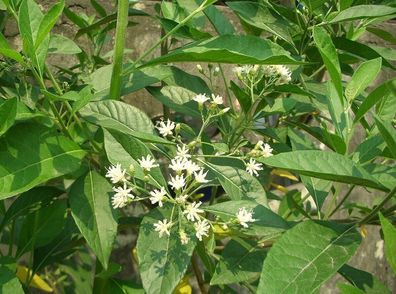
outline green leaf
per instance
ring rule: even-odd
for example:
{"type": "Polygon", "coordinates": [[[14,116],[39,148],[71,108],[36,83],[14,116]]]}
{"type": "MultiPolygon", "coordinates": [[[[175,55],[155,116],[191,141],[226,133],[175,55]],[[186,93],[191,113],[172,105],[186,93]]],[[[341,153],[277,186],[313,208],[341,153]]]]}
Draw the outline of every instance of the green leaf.
{"type": "Polygon", "coordinates": [[[389,166],[384,164],[380,164],[370,163],[364,165],[365,170],[380,183],[384,186],[390,190],[394,187],[396,186],[396,167],[389,166]]]}
{"type": "Polygon", "coordinates": [[[225,247],[223,252],[216,266],[215,271],[210,282],[211,285],[236,283],[249,280],[257,279],[260,275],[262,264],[266,255],[267,251],[259,244],[249,241],[244,242],[241,244],[233,240],[230,240],[225,247]]]}
{"type": "Polygon", "coordinates": [[[172,144],[172,143],[155,135],[154,126],[149,117],[144,112],[133,106],[120,101],[115,101],[107,100],[105,101],[93,102],[89,103],[79,111],[79,112],[83,118],[90,122],[101,126],[107,129],[114,130],[133,136],[144,141],[148,141],[167,144],[172,144]]]}
{"type": "Polygon", "coordinates": [[[225,15],[217,8],[213,5],[208,7],[203,11],[215,29],[218,33],[220,35],[234,34],[235,32],[234,26],[233,26],[225,15]]]}
{"type": "MultiPolygon", "coordinates": [[[[121,89],[121,94],[124,95],[131,93],[144,88],[147,86],[157,83],[171,76],[171,72],[160,67],[155,67],[139,70],[134,70],[132,74],[124,76],[121,89]]],[[[96,91],[95,96],[96,98],[105,99],[109,98],[110,84],[112,72],[112,65],[109,65],[102,67],[92,73],[89,77],[86,82],[91,85],[96,91]]]]}
{"type": "Polygon", "coordinates": [[[258,180],[249,174],[245,171],[235,167],[229,166],[225,166],[215,165],[206,161],[201,161],[207,169],[208,169],[212,172],[208,176],[212,178],[218,180],[221,185],[224,189],[228,197],[233,200],[244,200],[253,199],[257,201],[257,203],[267,206],[267,201],[266,194],[262,186],[258,180]]]}
{"type": "Polygon", "coordinates": [[[368,137],[358,145],[356,149],[353,154],[353,160],[361,164],[363,164],[370,161],[376,157],[381,155],[385,147],[385,144],[383,138],[378,134],[373,136],[368,137]]]}
{"type": "Polygon", "coordinates": [[[248,64],[297,64],[301,63],[291,58],[289,53],[280,46],[268,40],[252,36],[243,36],[225,35],[202,41],[194,42],[190,44],[172,51],[168,54],[152,60],[142,65],[142,67],[151,66],[156,64],[172,62],[181,62],[185,61],[192,62],[200,61],[205,62],[210,62],[248,64]]]}
{"type": "MultiPolygon", "coordinates": [[[[128,170],[131,164],[134,166],[135,172],[134,177],[145,181],[145,174],[137,160],[142,158],[144,156],[150,155],[154,157],[149,148],[143,143],[137,139],[121,133],[112,131],[112,132],[104,130],[104,145],[108,159],[113,164],[120,163],[123,168],[128,170]]],[[[150,179],[149,183],[155,186],[167,186],[166,180],[165,180],[159,167],[151,168],[150,175],[155,179],[150,179]]]]}
{"type": "Polygon", "coordinates": [[[196,117],[200,117],[200,113],[197,109],[195,102],[192,102],[192,98],[196,96],[196,93],[182,87],[176,86],[165,86],[161,88],[157,87],[147,87],[147,89],[150,93],[152,95],[163,104],[176,111],[182,113],[196,117]]]}
{"type": "Polygon", "coordinates": [[[0,54],[8,58],[13,59],[24,66],[25,63],[22,56],[16,51],[12,49],[9,45],[7,40],[3,35],[0,31],[0,54]]]}
{"type": "Polygon", "coordinates": [[[377,58],[369,61],[363,62],[356,70],[353,75],[351,79],[348,83],[345,90],[345,95],[348,100],[351,101],[356,97],[363,92],[365,88],[369,86],[372,81],[376,78],[381,68],[381,58],[377,58]]]}
{"type": "Polygon", "coordinates": [[[359,289],[363,290],[363,293],[374,294],[386,294],[390,293],[388,289],[375,277],[371,274],[367,272],[360,270],[345,264],[337,272],[342,275],[346,280],[359,289]]]}
{"type": "MultiPolygon", "coordinates": [[[[255,236],[261,236],[276,235],[288,229],[289,227],[288,223],[281,217],[262,205],[250,200],[233,200],[231,201],[223,202],[203,208],[206,211],[212,213],[218,216],[223,220],[227,222],[236,220],[236,215],[240,208],[244,207],[248,210],[252,210],[255,221],[248,224],[249,227],[243,229],[244,234],[255,236]]],[[[236,232],[242,230],[242,227],[238,224],[236,232]]]]}
{"type": "Polygon", "coordinates": [[[27,215],[24,221],[19,235],[17,255],[19,257],[24,253],[36,247],[43,246],[51,242],[54,238],[60,234],[66,222],[66,211],[67,207],[65,199],[56,201],[52,204],[46,207],[44,207],[34,213],[27,215]]]}
{"type": "Polygon", "coordinates": [[[341,77],[341,72],[340,65],[336,49],[330,37],[324,29],[320,27],[314,27],[313,32],[313,37],[322,58],[331,78],[331,80],[335,87],[339,98],[343,105],[343,91],[341,77]]]}
{"type": "Polygon", "coordinates": [[[330,19],[329,23],[333,23],[352,20],[356,19],[369,18],[374,18],[389,15],[396,14],[396,8],[390,6],[380,5],[358,5],[346,9],[338,13],[334,18],[330,19]]]}
{"type": "Polygon", "coordinates": [[[11,221],[21,216],[27,215],[40,209],[48,205],[53,199],[57,197],[64,192],[54,187],[46,186],[39,186],[21,194],[11,205],[7,210],[4,216],[0,225],[0,231],[11,221]]]}
{"type": "Polygon", "coordinates": [[[48,129],[36,124],[31,122],[17,125],[9,130],[6,136],[0,139],[0,200],[21,193],[39,184],[60,176],[72,173],[80,168],[82,158],[85,156],[85,152],[79,148],[76,144],[65,137],[54,134],[48,129]]]}
{"type": "Polygon", "coordinates": [[[333,152],[313,150],[304,150],[300,151],[286,152],[263,159],[258,159],[258,161],[270,166],[293,171],[303,175],[310,176],[317,178],[334,181],[365,186],[387,191],[388,189],[381,184],[359,165],[355,163],[347,157],[333,152]]]}
{"type": "Polygon", "coordinates": [[[366,30],[371,33],[384,40],[387,42],[391,43],[392,45],[396,45],[396,37],[395,37],[389,32],[378,27],[367,27],[366,30]]]}
{"type": "Polygon", "coordinates": [[[355,116],[354,122],[356,123],[358,121],[375,105],[382,100],[384,96],[392,91],[395,91],[396,87],[396,78],[395,78],[385,82],[376,88],[364,99],[362,104],[360,106],[355,116]]]}
{"type": "Polygon", "coordinates": [[[341,293],[342,294],[364,294],[365,292],[361,290],[360,289],[348,284],[337,284],[337,287],[340,289],[341,293]]]}
{"type": "Polygon", "coordinates": [[[78,45],[75,42],[68,38],[62,35],[55,34],[51,35],[50,40],[48,51],[49,54],[56,54],[73,55],[81,53],[82,51],[78,45]]]}
{"type": "MultiPolygon", "coordinates": [[[[327,83],[327,96],[326,98],[328,106],[328,110],[329,112],[338,136],[343,139],[344,143],[347,140],[349,129],[350,124],[351,126],[351,121],[348,110],[343,108],[343,101],[337,98],[338,95],[334,84],[329,81],[327,83]]],[[[326,129],[325,125],[323,123],[321,128],[326,129]]],[[[340,148],[336,148],[334,149],[339,150],[340,148]]],[[[345,151],[346,148],[342,148],[345,151]]],[[[343,144],[346,147],[345,143],[343,144]]]]}
{"type": "Polygon", "coordinates": [[[332,186],[332,182],[324,180],[311,177],[303,176],[301,176],[301,179],[304,185],[312,197],[318,209],[318,211],[320,211],[326,198],[329,193],[332,186]]]}
{"type": "Polygon", "coordinates": [[[148,294],[155,293],[171,293],[183,277],[186,270],[190,262],[190,259],[196,244],[196,238],[193,236],[194,230],[185,223],[182,228],[179,227],[180,223],[178,220],[178,212],[176,206],[166,205],[160,209],[154,209],[149,214],[144,217],[140,227],[137,243],[137,252],[138,256],[140,273],[144,288],[148,294]],[[165,219],[173,223],[170,232],[170,236],[164,234],[161,238],[154,229],[154,223],[164,220],[165,219]],[[180,244],[179,229],[183,229],[191,239],[187,245],[180,244]]]}
{"type": "Polygon", "coordinates": [[[228,2],[227,4],[242,20],[250,25],[255,27],[266,31],[282,39],[291,44],[294,44],[290,34],[289,29],[291,25],[277,13],[264,5],[254,2],[244,1],[242,2],[228,2]]]}
{"type": "Polygon", "coordinates": [[[354,228],[334,223],[324,222],[305,221],[295,226],[284,234],[273,246],[268,253],[264,263],[260,280],[257,291],[259,293],[313,293],[319,289],[320,285],[333,276],[341,266],[345,263],[353,256],[361,241],[361,236],[354,228]]]}
{"type": "Polygon", "coordinates": [[[0,293],[5,294],[9,293],[16,294],[23,294],[26,292],[24,292],[21,284],[16,276],[16,261],[12,258],[9,256],[4,256],[0,257],[0,293]]]}
{"type": "Polygon", "coordinates": [[[60,2],[51,7],[51,9],[46,13],[41,21],[37,34],[37,36],[35,42],[35,50],[39,47],[44,40],[49,34],[51,30],[61,15],[64,8],[64,0],[61,0],[60,2]]]}
{"type": "Polygon", "coordinates": [[[117,232],[117,223],[115,210],[113,210],[110,203],[112,191],[112,187],[105,178],[94,171],[90,171],[88,174],[80,178],[72,185],[69,196],[71,211],[73,217],[80,231],[105,269],[107,268],[109,259],[117,232]]]}
{"type": "Polygon", "coordinates": [[[11,98],[13,99],[1,100],[0,101],[0,137],[13,125],[16,117],[17,111],[17,98],[11,98]]]}
{"type": "Polygon", "coordinates": [[[396,274],[396,254],[395,256],[396,248],[396,229],[389,220],[384,217],[380,212],[379,214],[382,230],[384,235],[385,249],[385,255],[389,264],[391,267],[394,273],[396,274]]]}
{"type": "Polygon", "coordinates": [[[396,159],[396,131],[391,122],[389,121],[384,121],[379,118],[379,117],[375,116],[374,118],[375,118],[376,125],[381,134],[385,141],[394,159],[396,159]]]}

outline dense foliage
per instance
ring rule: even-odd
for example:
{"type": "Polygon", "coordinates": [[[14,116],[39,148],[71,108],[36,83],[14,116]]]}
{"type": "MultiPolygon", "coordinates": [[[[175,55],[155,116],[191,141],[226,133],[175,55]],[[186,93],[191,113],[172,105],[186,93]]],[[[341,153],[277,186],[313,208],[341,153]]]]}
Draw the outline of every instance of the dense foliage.
{"type": "Polygon", "coordinates": [[[134,1],[118,0],[116,12],[107,11],[97,0],[90,0],[94,15],[79,14],[60,0],[46,11],[33,0],[0,0],[0,91],[0,293],[25,293],[35,288],[45,292],[74,293],[191,293],[192,287],[203,293],[318,293],[322,284],[339,273],[345,280],[337,286],[342,293],[390,293],[377,277],[347,264],[358,249],[368,225],[380,226],[382,240],[372,252],[384,249],[385,259],[396,273],[396,199],[396,132],[395,127],[396,79],[387,80],[374,87],[373,83],[381,72],[394,72],[396,38],[380,25],[396,17],[395,3],[356,0],[342,1],[308,0],[285,6],[275,1],[195,1],[181,0],[157,2],[152,11],[134,1]],[[138,57],[133,58],[125,44],[126,34],[145,17],[161,26],[161,38],[138,57]],[[123,102],[123,96],[144,90],[163,104],[163,118],[151,119],[143,110],[123,102]],[[6,24],[17,24],[22,42],[20,50],[12,47],[3,34],[6,24]],[[74,40],[52,32],[60,18],[75,25],[77,32],[74,40]],[[130,252],[124,253],[124,261],[111,255],[117,248],[116,237],[125,234],[131,236],[130,252]],[[384,47],[365,44],[360,39],[367,34],[383,39],[384,47]],[[53,55],[70,55],[70,64],[66,67],[49,61],[53,55]],[[350,197],[357,188],[371,196],[369,204],[350,197]],[[132,264],[128,280],[119,277],[125,263],[132,264]],[[224,12],[227,8],[240,22],[237,30],[224,12]],[[188,61],[195,69],[187,73],[178,66],[188,61]],[[82,46],[79,42],[83,37],[88,43],[82,46]]]}

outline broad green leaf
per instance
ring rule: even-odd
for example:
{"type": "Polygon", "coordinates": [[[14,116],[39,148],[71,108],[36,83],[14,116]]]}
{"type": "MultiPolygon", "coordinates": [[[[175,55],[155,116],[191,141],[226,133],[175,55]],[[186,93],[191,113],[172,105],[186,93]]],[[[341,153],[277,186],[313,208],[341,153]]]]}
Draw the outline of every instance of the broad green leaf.
{"type": "Polygon", "coordinates": [[[244,21],[250,25],[268,32],[286,41],[291,44],[294,44],[290,34],[289,29],[292,26],[286,21],[278,14],[265,5],[254,2],[244,1],[242,2],[228,2],[227,5],[244,21]]]}
{"type": "Polygon", "coordinates": [[[176,86],[165,86],[161,88],[157,87],[147,87],[147,89],[150,93],[152,95],[163,104],[176,111],[182,113],[196,117],[200,117],[200,113],[197,109],[195,102],[192,102],[192,98],[198,94],[191,91],[182,87],[176,86]]]}
{"type": "Polygon", "coordinates": [[[354,254],[359,245],[361,240],[361,236],[353,227],[349,227],[335,223],[309,221],[305,221],[295,226],[284,234],[273,246],[268,253],[264,263],[259,284],[257,290],[258,293],[313,293],[319,289],[320,285],[333,276],[341,266],[347,262],[354,254]]]}
{"type": "MultiPolygon", "coordinates": [[[[139,70],[134,70],[132,74],[124,75],[121,90],[121,95],[126,95],[128,94],[144,88],[147,86],[157,83],[167,78],[173,74],[167,70],[165,70],[161,67],[155,67],[139,70]]],[[[102,67],[92,73],[86,81],[89,84],[96,90],[95,96],[96,98],[105,99],[109,97],[110,84],[112,72],[112,65],[108,65],[103,67],[102,67]]]]}
{"type": "Polygon", "coordinates": [[[40,25],[37,32],[37,37],[36,37],[34,46],[35,50],[39,47],[44,40],[45,38],[49,36],[51,30],[61,15],[65,4],[63,0],[60,1],[60,2],[51,7],[47,13],[46,13],[41,21],[40,25]]]}
{"type": "Polygon", "coordinates": [[[382,164],[369,163],[364,165],[365,170],[374,178],[380,183],[384,186],[390,190],[394,187],[396,186],[396,167],[383,164],[382,164]]]}
{"type": "Polygon", "coordinates": [[[2,98],[0,101],[0,137],[13,125],[16,117],[17,111],[17,98],[13,98],[11,99],[3,100],[2,98]]]}
{"type": "Polygon", "coordinates": [[[227,243],[219,260],[216,266],[215,271],[210,282],[211,285],[236,283],[249,280],[256,279],[260,276],[262,265],[267,252],[268,251],[261,246],[262,245],[247,241],[242,244],[232,240],[227,243]]]}
{"type": "Polygon", "coordinates": [[[106,293],[119,294],[143,294],[145,293],[141,285],[136,285],[133,281],[129,280],[123,280],[111,278],[107,283],[106,288],[106,293]]]}
{"type": "Polygon", "coordinates": [[[174,50],[168,54],[152,60],[142,65],[142,67],[151,66],[156,64],[172,62],[184,62],[182,61],[194,62],[198,61],[207,62],[250,64],[298,64],[301,63],[291,58],[289,53],[280,46],[268,40],[252,36],[243,36],[226,35],[217,37],[203,41],[195,42],[174,50]]]}
{"type": "Polygon", "coordinates": [[[377,116],[373,117],[375,118],[376,125],[381,134],[385,141],[394,159],[396,159],[396,129],[395,129],[390,121],[384,121],[379,118],[377,116]]]}
{"type": "Polygon", "coordinates": [[[92,102],[83,107],[79,112],[83,118],[90,122],[111,130],[115,130],[132,136],[145,141],[150,141],[160,143],[169,144],[171,143],[155,135],[154,126],[149,117],[144,112],[133,106],[123,102],[119,101],[105,100],[107,101],[92,102]]]}
{"type": "Polygon", "coordinates": [[[365,170],[360,166],[347,157],[333,152],[313,150],[303,150],[301,151],[286,152],[263,159],[258,159],[258,161],[270,166],[293,171],[300,174],[317,178],[334,181],[365,186],[387,191],[388,189],[381,184],[365,170]]]}
{"type": "Polygon", "coordinates": [[[169,75],[162,80],[169,86],[178,86],[189,90],[195,93],[206,93],[210,95],[211,91],[204,80],[200,77],[195,75],[189,74],[188,72],[184,71],[179,68],[172,66],[160,66],[159,68],[163,73],[169,75]]]}
{"type": "Polygon", "coordinates": [[[19,235],[18,244],[17,256],[19,256],[35,247],[43,246],[51,242],[55,237],[59,235],[65,225],[67,204],[65,199],[59,200],[48,206],[44,207],[29,215],[25,218],[19,235]]]}
{"type": "Polygon", "coordinates": [[[235,167],[229,166],[225,166],[215,165],[206,161],[201,161],[207,169],[211,171],[209,175],[212,179],[217,179],[221,185],[224,189],[228,197],[233,200],[248,200],[248,199],[257,201],[257,203],[267,206],[267,201],[266,194],[262,186],[258,180],[249,174],[245,171],[235,167]]]}
{"type": "Polygon", "coordinates": [[[372,91],[363,101],[363,102],[360,106],[355,116],[354,122],[356,123],[358,121],[375,105],[383,99],[387,93],[396,91],[396,79],[392,79],[390,80],[385,82],[372,91]]]}
{"type": "Polygon", "coordinates": [[[139,234],[137,242],[137,252],[138,256],[140,273],[144,288],[148,294],[155,293],[171,293],[183,277],[188,266],[196,243],[196,239],[194,235],[194,231],[188,223],[178,222],[179,217],[177,207],[169,205],[165,205],[160,209],[156,208],[144,217],[139,230],[139,234]],[[170,236],[164,234],[161,238],[154,229],[154,223],[166,219],[173,224],[170,230],[170,236]],[[179,233],[180,229],[185,230],[186,234],[191,238],[188,244],[185,245],[181,244],[179,233]],[[183,227],[178,227],[181,223],[183,227]]]}
{"type": "Polygon", "coordinates": [[[396,103],[396,88],[392,88],[392,92],[388,92],[376,106],[375,108],[375,112],[378,118],[379,118],[384,121],[391,121],[395,118],[396,114],[396,109],[394,106],[396,103]]]}
{"type": "MultiPolygon", "coordinates": [[[[326,97],[328,105],[328,110],[332,119],[332,121],[336,130],[337,135],[345,141],[348,136],[349,128],[352,123],[349,114],[348,110],[344,108],[343,103],[344,102],[337,98],[338,94],[334,84],[329,81],[327,83],[328,88],[327,91],[327,97],[326,97]]],[[[325,128],[324,124],[322,124],[322,128],[325,128]]],[[[338,150],[338,148],[335,149],[338,150]]]]}
{"type": "Polygon", "coordinates": [[[1,32],[0,33],[0,55],[2,55],[8,58],[13,59],[20,63],[20,64],[24,65],[25,63],[22,56],[16,51],[12,49],[9,45],[7,40],[1,32]]]}
{"type": "Polygon", "coordinates": [[[363,290],[363,293],[374,294],[389,294],[390,292],[378,279],[371,274],[367,272],[355,268],[345,264],[338,271],[339,274],[343,276],[346,280],[359,289],[363,290]]]}
{"type": "Polygon", "coordinates": [[[248,223],[249,227],[241,229],[243,228],[239,225],[235,225],[237,226],[236,232],[242,231],[245,234],[256,236],[269,236],[276,235],[288,229],[289,227],[288,223],[281,217],[267,208],[250,200],[230,200],[232,201],[223,202],[203,208],[206,211],[212,213],[218,216],[223,220],[227,222],[236,220],[236,215],[240,208],[244,207],[248,210],[252,210],[253,214],[254,222],[248,223]]]}
{"type": "Polygon", "coordinates": [[[396,254],[395,256],[396,248],[396,229],[389,220],[384,217],[380,212],[379,215],[382,229],[384,236],[385,250],[385,254],[386,258],[394,273],[396,274],[396,254]]]}
{"type": "Polygon", "coordinates": [[[362,58],[364,60],[371,60],[376,58],[381,57],[383,58],[382,63],[383,66],[386,66],[395,69],[395,67],[387,60],[385,56],[382,56],[380,52],[378,52],[372,48],[362,43],[355,41],[353,41],[343,37],[336,37],[332,39],[336,48],[346,52],[351,53],[355,56],[362,58]]]}
{"type": "Polygon", "coordinates": [[[16,261],[12,258],[9,256],[3,256],[1,257],[0,258],[0,293],[5,294],[11,293],[14,294],[23,294],[25,293],[17,277],[16,276],[16,261]]]}
{"type": "Polygon", "coordinates": [[[341,77],[341,72],[340,65],[336,49],[330,37],[324,29],[320,27],[314,27],[313,32],[313,38],[322,58],[331,78],[331,80],[335,87],[339,98],[343,105],[343,91],[341,77]]]}
{"type": "Polygon", "coordinates": [[[0,140],[0,200],[24,192],[37,185],[45,182],[51,179],[72,173],[80,168],[82,158],[85,156],[85,151],[81,150],[76,144],[65,137],[55,134],[51,131],[39,125],[30,122],[27,124],[19,124],[9,130],[8,134],[0,140]]]}
{"type": "Polygon", "coordinates": [[[217,8],[213,5],[208,7],[203,11],[213,26],[214,28],[218,33],[220,35],[234,34],[235,32],[234,26],[233,26],[225,15],[217,8]]]}
{"type": "Polygon", "coordinates": [[[380,5],[358,5],[346,9],[338,13],[334,18],[330,19],[329,23],[333,23],[352,20],[356,19],[369,18],[381,17],[382,16],[391,15],[396,13],[396,8],[390,6],[380,5]]]}
{"type": "Polygon", "coordinates": [[[107,268],[109,259],[117,232],[117,227],[116,214],[111,205],[112,188],[106,179],[94,171],[90,171],[87,175],[78,179],[71,188],[69,196],[71,211],[73,217],[80,231],[105,269],[107,268]]]}
{"type": "Polygon", "coordinates": [[[304,185],[310,194],[315,203],[317,207],[319,212],[320,212],[321,209],[326,198],[329,193],[332,186],[332,182],[324,180],[306,176],[301,176],[301,179],[304,185]]]}
{"type": "Polygon", "coordinates": [[[367,27],[366,30],[371,33],[391,44],[394,45],[396,45],[396,37],[394,37],[392,33],[389,32],[378,27],[367,27]]]}
{"type": "Polygon", "coordinates": [[[341,292],[339,293],[344,294],[363,294],[366,293],[362,290],[361,290],[358,288],[348,284],[337,284],[337,286],[340,290],[341,292]]]}
{"type": "Polygon", "coordinates": [[[54,187],[48,186],[39,186],[21,194],[11,205],[7,210],[4,216],[0,225],[0,230],[11,221],[21,216],[27,215],[40,209],[50,204],[51,201],[63,193],[64,192],[54,187]]]}
{"type": "Polygon", "coordinates": [[[370,161],[376,157],[381,155],[385,147],[385,144],[383,138],[378,134],[374,136],[372,136],[367,138],[359,144],[353,154],[353,160],[361,164],[363,164],[370,161]]]}
{"type": "Polygon", "coordinates": [[[71,55],[78,54],[82,52],[81,48],[73,41],[70,39],[62,35],[54,34],[50,36],[50,41],[48,50],[48,54],[58,54],[71,55]]]}
{"type": "MultiPolygon", "coordinates": [[[[145,174],[138,161],[140,159],[144,156],[150,155],[154,157],[149,148],[143,143],[137,139],[118,132],[110,132],[104,129],[104,145],[107,157],[112,164],[120,163],[123,168],[128,170],[131,164],[134,166],[135,172],[134,177],[143,180],[145,179],[145,174]]],[[[151,168],[150,174],[154,179],[149,180],[150,184],[157,186],[167,186],[166,180],[165,180],[159,167],[151,168]]]]}
{"type": "Polygon", "coordinates": [[[345,95],[348,100],[351,101],[356,97],[363,92],[365,88],[369,86],[374,80],[377,76],[381,68],[381,58],[377,58],[369,61],[363,62],[356,70],[353,75],[351,79],[348,83],[345,90],[345,95]]]}

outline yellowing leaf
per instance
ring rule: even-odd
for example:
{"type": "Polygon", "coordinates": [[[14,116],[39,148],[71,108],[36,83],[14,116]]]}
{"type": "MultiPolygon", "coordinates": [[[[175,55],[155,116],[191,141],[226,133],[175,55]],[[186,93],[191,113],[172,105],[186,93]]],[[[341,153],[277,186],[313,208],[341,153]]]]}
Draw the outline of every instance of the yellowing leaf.
{"type": "Polygon", "coordinates": [[[217,224],[215,224],[214,226],[213,224],[212,230],[213,228],[213,233],[220,236],[226,236],[230,235],[231,231],[226,228],[224,228],[224,227],[217,224]]]}
{"type": "Polygon", "coordinates": [[[189,285],[189,280],[188,276],[185,276],[180,282],[173,292],[173,294],[191,294],[192,292],[192,288],[190,284],[189,285]]]}
{"type": "Polygon", "coordinates": [[[280,191],[284,193],[287,193],[288,191],[288,189],[281,185],[273,183],[271,183],[271,186],[280,191]]]}
{"type": "MultiPolygon", "coordinates": [[[[35,274],[34,275],[29,286],[39,289],[42,291],[47,292],[53,292],[53,290],[39,275],[35,274]]],[[[18,265],[17,268],[17,272],[16,274],[19,279],[22,283],[26,283],[28,277],[31,273],[31,272],[27,267],[18,265]]]]}
{"type": "Polygon", "coordinates": [[[276,176],[287,178],[294,181],[298,181],[297,177],[292,174],[289,172],[285,170],[281,169],[273,169],[271,172],[272,175],[278,175],[276,176]]]}

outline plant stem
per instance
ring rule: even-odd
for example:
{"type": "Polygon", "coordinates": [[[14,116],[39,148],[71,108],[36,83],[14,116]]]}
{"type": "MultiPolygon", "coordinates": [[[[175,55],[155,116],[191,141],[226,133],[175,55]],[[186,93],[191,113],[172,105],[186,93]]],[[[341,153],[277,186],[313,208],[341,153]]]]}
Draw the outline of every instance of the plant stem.
{"type": "Polygon", "coordinates": [[[343,199],[339,202],[332,212],[329,215],[329,219],[335,212],[339,211],[338,210],[343,204],[351,194],[351,193],[355,187],[355,185],[352,185],[345,195],[344,195],[343,199]]]}
{"type": "Polygon", "coordinates": [[[123,58],[124,46],[125,48],[126,31],[128,23],[129,0],[118,0],[117,25],[116,29],[115,44],[113,64],[113,70],[111,79],[110,94],[110,99],[118,100],[120,98],[121,90],[122,74],[123,58]]]}
{"type": "Polygon", "coordinates": [[[396,186],[395,186],[382,201],[382,202],[375,207],[367,216],[360,221],[359,220],[359,225],[361,225],[367,223],[373,218],[375,217],[380,210],[391,198],[395,196],[396,192],[396,186]]]}
{"type": "Polygon", "coordinates": [[[205,287],[205,283],[202,277],[201,271],[200,271],[196,254],[194,253],[192,257],[192,266],[198,283],[200,290],[202,294],[206,294],[207,292],[206,288],[205,287]]]}

